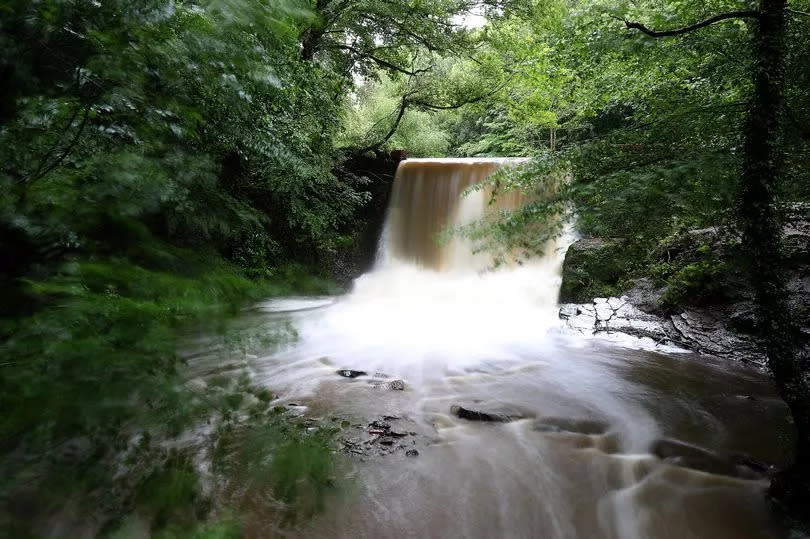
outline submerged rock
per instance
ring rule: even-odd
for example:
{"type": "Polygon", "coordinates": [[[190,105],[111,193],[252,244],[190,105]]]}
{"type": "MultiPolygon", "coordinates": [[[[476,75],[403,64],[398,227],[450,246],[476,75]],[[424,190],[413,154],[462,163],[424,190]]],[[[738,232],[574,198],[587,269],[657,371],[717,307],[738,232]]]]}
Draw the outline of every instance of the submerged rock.
{"type": "Polygon", "coordinates": [[[396,390],[401,391],[405,390],[405,384],[404,380],[398,379],[388,382],[384,382],[383,380],[373,379],[368,381],[373,389],[382,390],[396,390]]]}
{"type": "Polygon", "coordinates": [[[348,426],[352,426],[352,430],[344,430],[341,438],[343,452],[357,457],[368,458],[384,457],[404,452],[425,443],[421,435],[415,431],[408,430],[406,426],[415,426],[415,422],[409,418],[398,415],[386,414],[378,417],[365,424],[359,424],[351,425],[351,422],[343,420],[342,424],[344,429],[348,426]]]}
{"type": "Polygon", "coordinates": [[[577,419],[550,417],[547,417],[536,420],[533,426],[534,430],[539,432],[560,433],[573,433],[589,435],[598,435],[605,434],[608,430],[608,424],[597,420],[583,419],[577,419]]]}
{"type": "Polygon", "coordinates": [[[673,465],[713,474],[750,479],[759,479],[764,477],[770,466],[750,457],[740,455],[734,456],[724,456],[696,446],[670,439],[661,439],[653,442],[650,450],[652,454],[673,465]]]}
{"type": "Polygon", "coordinates": [[[411,457],[411,458],[419,456],[419,451],[415,449],[410,449],[405,452],[406,457],[411,457]]]}
{"type": "Polygon", "coordinates": [[[367,373],[365,371],[361,371],[346,369],[338,370],[337,373],[339,375],[346,378],[356,378],[362,376],[367,376],[367,373]]]}
{"type": "Polygon", "coordinates": [[[451,413],[462,419],[471,421],[492,422],[508,422],[521,419],[525,416],[514,414],[516,415],[511,415],[505,414],[484,412],[470,409],[457,405],[453,405],[450,409],[451,413]]]}

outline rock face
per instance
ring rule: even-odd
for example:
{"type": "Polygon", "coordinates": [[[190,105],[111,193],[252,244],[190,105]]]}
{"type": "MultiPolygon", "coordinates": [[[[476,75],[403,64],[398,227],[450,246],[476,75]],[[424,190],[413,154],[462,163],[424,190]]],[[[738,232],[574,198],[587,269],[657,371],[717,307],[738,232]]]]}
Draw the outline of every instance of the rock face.
{"type": "Polygon", "coordinates": [[[570,328],[587,334],[608,333],[621,333],[642,338],[649,338],[660,344],[671,344],[705,354],[752,363],[761,366],[765,366],[765,357],[758,342],[754,337],[738,333],[729,328],[725,319],[710,311],[685,311],[679,314],[669,316],[645,312],[634,305],[629,295],[620,297],[596,298],[591,303],[573,304],[563,304],[560,309],[560,316],[570,328]]]}
{"type": "Polygon", "coordinates": [[[377,243],[383,227],[395,175],[399,162],[403,157],[402,151],[388,155],[369,155],[355,156],[344,162],[334,171],[337,176],[357,186],[359,192],[369,199],[357,213],[357,241],[324,254],[326,264],[333,278],[340,284],[347,287],[351,285],[352,281],[373,267],[377,249],[377,243]]]}
{"type": "MultiPolygon", "coordinates": [[[[671,272],[654,281],[650,278],[629,279],[630,271],[622,273],[624,263],[612,259],[627,257],[616,240],[593,238],[582,239],[571,245],[565,259],[560,297],[560,316],[570,328],[589,334],[616,332],[649,339],[661,344],[673,344],[699,353],[737,360],[764,366],[765,356],[758,338],[759,324],[751,293],[743,271],[745,252],[741,247],[739,236],[732,231],[715,228],[689,230],[667,244],[657,248],[650,263],[671,272]],[[704,286],[708,291],[705,295],[695,294],[692,285],[704,286]],[[698,272],[690,275],[689,269],[698,272]]],[[[796,203],[786,206],[783,248],[791,315],[804,334],[806,347],[810,343],[810,204],[796,203]]]]}
{"type": "Polygon", "coordinates": [[[615,241],[602,238],[583,238],[573,243],[567,251],[563,266],[563,281],[560,291],[559,302],[564,303],[574,303],[588,301],[596,295],[610,292],[615,286],[615,282],[624,272],[619,262],[621,257],[612,256],[612,252],[616,245],[615,241]]]}

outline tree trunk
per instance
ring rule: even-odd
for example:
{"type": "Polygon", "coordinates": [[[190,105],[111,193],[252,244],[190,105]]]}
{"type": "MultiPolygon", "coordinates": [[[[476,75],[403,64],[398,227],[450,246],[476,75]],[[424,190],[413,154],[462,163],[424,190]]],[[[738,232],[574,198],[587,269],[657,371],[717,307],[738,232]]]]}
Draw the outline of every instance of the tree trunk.
{"type": "Polygon", "coordinates": [[[781,137],[783,40],[785,25],[786,0],[762,0],[756,38],[756,62],[754,74],[754,92],[745,129],[744,153],[739,212],[744,242],[750,257],[752,282],[764,334],[769,366],[780,394],[789,407],[797,430],[796,464],[774,480],[771,491],[779,499],[785,502],[793,512],[808,514],[810,498],[810,374],[806,357],[802,357],[795,328],[789,312],[780,244],[782,229],[774,198],[779,179],[779,150],[781,137]]]}

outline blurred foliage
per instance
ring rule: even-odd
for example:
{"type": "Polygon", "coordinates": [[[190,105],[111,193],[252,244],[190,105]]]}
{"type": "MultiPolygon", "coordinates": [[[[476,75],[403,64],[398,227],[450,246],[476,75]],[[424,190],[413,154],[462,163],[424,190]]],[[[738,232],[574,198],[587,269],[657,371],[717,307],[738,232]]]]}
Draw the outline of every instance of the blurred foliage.
{"type": "MultiPolygon", "coordinates": [[[[262,328],[262,337],[234,328],[229,319],[250,300],[285,293],[335,293],[336,288],[307,269],[322,263],[357,238],[359,208],[369,199],[363,177],[336,173],[347,153],[347,138],[366,145],[386,107],[407,95],[410,109],[393,141],[428,155],[448,151],[445,133],[431,128],[427,111],[483,89],[487,81],[447,59],[463,57],[481,44],[482,35],[455,22],[480,4],[462,1],[407,3],[280,0],[0,0],[0,295],[0,404],[4,412],[0,424],[0,530],[17,537],[34,532],[25,525],[45,526],[71,503],[107,522],[104,534],[139,526],[138,519],[122,522],[123,515],[144,510],[156,536],[232,536],[234,526],[207,527],[198,470],[186,453],[168,455],[157,441],[173,440],[204,419],[235,423],[254,399],[266,404],[268,396],[219,379],[203,397],[182,382],[186,366],[178,354],[191,334],[223,334],[224,348],[245,350],[284,333],[287,328],[262,328]],[[346,108],[350,94],[365,95],[352,112],[346,108]]],[[[306,516],[321,506],[317,493],[325,487],[330,464],[326,439],[302,435],[276,416],[260,429],[239,425],[246,444],[260,430],[273,456],[266,495],[306,516]],[[317,500],[300,512],[297,499],[317,500]]],[[[487,2],[486,9],[503,9],[503,2],[487,2]]]]}
{"type": "MultiPolygon", "coordinates": [[[[216,399],[190,398],[178,349],[188,332],[228,333],[229,319],[249,301],[276,294],[334,292],[334,287],[313,279],[292,262],[310,264],[351,238],[355,212],[367,198],[353,181],[335,176],[334,138],[340,127],[341,103],[332,96],[345,90],[345,78],[326,67],[300,59],[300,31],[313,17],[304,5],[291,1],[231,0],[173,1],[1,0],[0,23],[0,292],[4,299],[0,313],[0,452],[0,533],[15,537],[37,532],[27,525],[45,526],[71,500],[95,518],[113,518],[149,501],[157,527],[203,523],[198,513],[173,508],[196,504],[198,468],[189,466],[187,455],[166,456],[158,443],[133,444],[134,439],[170,440],[218,410],[216,399]],[[140,501],[130,497],[137,489],[148,491],[140,501]],[[166,472],[148,471],[160,464],[166,472]]],[[[199,537],[221,533],[202,528],[199,537]]]]}

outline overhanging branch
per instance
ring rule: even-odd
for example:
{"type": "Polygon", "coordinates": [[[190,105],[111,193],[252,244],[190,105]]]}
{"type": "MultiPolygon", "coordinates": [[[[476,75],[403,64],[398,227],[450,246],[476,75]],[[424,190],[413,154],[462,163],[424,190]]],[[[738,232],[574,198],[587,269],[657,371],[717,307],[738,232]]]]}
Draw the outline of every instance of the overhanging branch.
{"type": "Polygon", "coordinates": [[[647,35],[654,38],[671,37],[689,33],[722,21],[737,19],[759,19],[762,14],[758,11],[749,10],[747,11],[736,11],[719,14],[692,25],[676,29],[660,31],[653,30],[640,23],[623,20],[627,28],[638,30],[647,35]]]}
{"type": "Polygon", "coordinates": [[[364,51],[350,45],[342,45],[336,44],[331,47],[351,52],[359,58],[364,58],[372,61],[380,66],[406,75],[413,76],[430,71],[431,67],[420,69],[410,70],[399,66],[373,55],[369,52],[364,51]]]}
{"type": "Polygon", "coordinates": [[[810,13],[803,11],[790,8],[786,8],[786,12],[798,15],[806,16],[810,17],[810,13]]]}
{"type": "Polygon", "coordinates": [[[390,139],[391,139],[396,132],[409,104],[408,95],[402,97],[402,99],[394,121],[391,127],[384,137],[376,142],[367,146],[354,150],[354,153],[359,154],[378,149],[390,139]]]}
{"type": "Polygon", "coordinates": [[[409,103],[416,106],[432,110],[453,110],[458,109],[466,105],[479,102],[491,96],[494,92],[490,92],[489,94],[483,95],[459,102],[443,105],[435,104],[421,100],[410,100],[409,103]]]}

